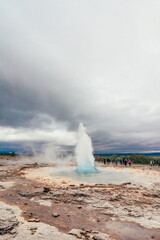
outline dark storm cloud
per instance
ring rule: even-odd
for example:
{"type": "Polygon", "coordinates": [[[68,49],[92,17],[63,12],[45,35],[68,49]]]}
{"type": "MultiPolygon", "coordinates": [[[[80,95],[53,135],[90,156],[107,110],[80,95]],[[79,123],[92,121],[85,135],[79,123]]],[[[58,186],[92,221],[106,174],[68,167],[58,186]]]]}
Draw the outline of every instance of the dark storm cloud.
{"type": "Polygon", "coordinates": [[[160,108],[159,82],[160,74],[159,66],[160,58],[160,43],[159,25],[160,19],[159,14],[160,6],[159,1],[147,1],[142,0],[134,2],[113,0],[114,1],[103,0],[99,2],[94,0],[80,1],[43,1],[39,0],[31,1],[16,0],[12,2],[8,0],[0,1],[0,123],[1,141],[16,141],[34,139],[34,141],[48,141],[54,141],[59,144],[74,145],[76,136],[74,131],[77,130],[79,122],[83,122],[86,126],[94,144],[95,151],[109,152],[122,151],[144,151],[159,150],[160,142],[159,134],[160,108]]]}
{"type": "Polygon", "coordinates": [[[29,127],[30,121],[36,115],[42,113],[47,114],[54,117],[58,120],[65,121],[70,121],[70,110],[68,106],[64,103],[62,103],[61,98],[63,96],[57,96],[57,93],[54,93],[54,91],[45,90],[43,87],[38,86],[35,88],[28,85],[24,86],[23,82],[14,82],[10,83],[6,81],[1,81],[0,88],[0,117],[2,125],[17,126],[22,126],[29,127]]]}

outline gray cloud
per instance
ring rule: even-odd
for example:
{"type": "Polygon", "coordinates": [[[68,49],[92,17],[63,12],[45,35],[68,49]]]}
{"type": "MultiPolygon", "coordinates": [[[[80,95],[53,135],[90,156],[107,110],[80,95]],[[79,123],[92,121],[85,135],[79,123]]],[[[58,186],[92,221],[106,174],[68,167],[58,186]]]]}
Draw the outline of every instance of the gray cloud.
{"type": "MultiPolygon", "coordinates": [[[[124,0],[120,2],[116,0],[112,1],[105,0],[69,1],[48,1],[35,0],[34,2],[17,0],[13,2],[0,0],[0,124],[3,130],[2,136],[8,127],[16,132],[25,134],[26,138],[31,137],[30,132],[34,130],[35,139],[41,141],[42,137],[37,134],[41,131],[46,132],[46,142],[51,140],[47,133],[56,129],[70,135],[77,130],[79,122],[83,122],[86,126],[94,144],[95,151],[109,152],[122,151],[160,151],[159,125],[160,117],[160,97],[159,93],[160,85],[160,70],[159,66],[160,58],[160,37],[159,28],[160,18],[159,14],[160,8],[159,1],[143,0],[130,2],[124,0]]],[[[14,140],[25,140],[24,136],[20,139],[16,133],[14,140]]],[[[5,139],[12,140],[8,137],[1,136],[0,142],[5,139]]],[[[62,138],[59,144],[64,144],[62,138]]]]}

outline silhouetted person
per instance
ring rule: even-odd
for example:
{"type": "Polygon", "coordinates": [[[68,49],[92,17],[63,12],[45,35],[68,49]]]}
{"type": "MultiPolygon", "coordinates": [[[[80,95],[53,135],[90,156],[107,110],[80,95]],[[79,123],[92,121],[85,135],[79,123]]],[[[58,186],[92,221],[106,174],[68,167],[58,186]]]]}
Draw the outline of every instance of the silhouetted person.
{"type": "Polygon", "coordinates": [[[104,158],[104,163],[106,166],[106,158],[104,158]]]}
{"type": "Polygon", "coordinates": [[[126,167],[127,165],[127,159],[124,159],[124,163],[126,167]]]}
{"type": "Polygon", "coordinates": [[[117,166],[118,160],[119,159],[115,159],[116,166],[117,166]]]}

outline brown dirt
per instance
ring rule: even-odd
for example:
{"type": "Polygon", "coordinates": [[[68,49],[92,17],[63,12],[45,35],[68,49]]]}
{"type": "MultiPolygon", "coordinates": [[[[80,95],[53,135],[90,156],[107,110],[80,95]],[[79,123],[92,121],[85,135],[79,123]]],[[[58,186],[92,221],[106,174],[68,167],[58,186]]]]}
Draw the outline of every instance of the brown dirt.
{"type": "Polygon", "coordinates": [[[122,206],[130,206],[131,204],[136,207],[142,205],[144,208],[155,203],[159,204],[160,196],[153,190],[148,190],[142,187],[136,187],[129,184],[115,185],[104,185],[98,184],[90,186],[91,185],[86,185],[74,186],[76,185],[61,186],[56,184],[49,185],[49,192],[44,192],[44,184],[33,180],[26,179],[23,172],[24,168],[37,168],[43,165],[31,164],[31,165],[19,166],[2,166],[1,169],[4,170],[4,174],[1,174],[1,181],[15,181],[15,185],[10,188],[0,191],[0,200],[11,205],[16,205],[22,210],[24,218],[28,221],[39,221],[56,227],[61,231],[67,233],[74,228],[92,230],[103,232],[115,237],[118,240],[135,240],[139,239],[143,240],[147,240],[151,239],[160,240],[160,229],[148,229],[139,225],[137,223],[125,221],[121,221],[118,216],[113,220],[111,215],[106,215],[101,211],[96,208],[90,208],[85,200],[90,199],[95,195],[103,197],[108,202],[116,205],[118,203],[122,206]],[[39,204],[39,200],[51,201],[51,206],[44,206],[39,204]],[[53,217],[52,213],[58,213],[59,217],[53,217]],[[126,190],[128,195],[126,201],[126,190]]]}

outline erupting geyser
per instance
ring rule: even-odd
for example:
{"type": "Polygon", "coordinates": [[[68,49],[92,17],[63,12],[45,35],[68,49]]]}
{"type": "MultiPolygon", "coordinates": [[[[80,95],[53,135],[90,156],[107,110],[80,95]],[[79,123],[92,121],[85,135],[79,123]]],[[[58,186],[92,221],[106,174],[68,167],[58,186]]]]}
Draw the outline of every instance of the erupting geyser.
{"type": "Polygon", "coordinates": [[[78,138],[78,140],[75,152],[78,164],[78,168],[76,170],[77,173],[86,174],[93,173],[97,172],[97,170],[94,166],[94,161],[93,150],[91,138],[88,136],[85,130],[85,128],[81,122],[79,125],[78,138]]]}

